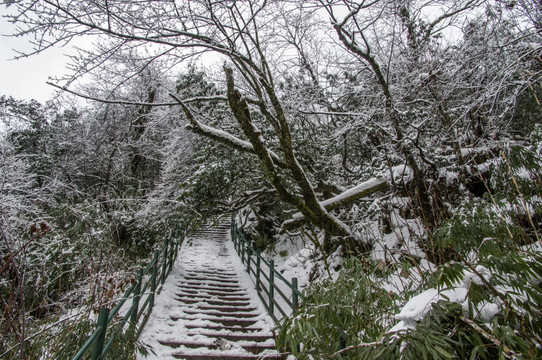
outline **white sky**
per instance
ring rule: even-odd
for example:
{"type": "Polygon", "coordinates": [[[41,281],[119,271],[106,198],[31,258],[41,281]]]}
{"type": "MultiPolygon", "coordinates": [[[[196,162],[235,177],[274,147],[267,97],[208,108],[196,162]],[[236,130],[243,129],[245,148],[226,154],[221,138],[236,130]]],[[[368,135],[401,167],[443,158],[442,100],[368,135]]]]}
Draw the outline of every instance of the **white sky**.
{"type": "MultiPolygon", "coordinates": [[[[65,65],[68,59],[64,54],[70,49],[66,48],[56,48],[50,49],[42,53],[31,57],[18,60],[12,60],[17,54],[14,49],[21,51],[30,50],[31,46],[28,42],[28,37],[22,38],[16,38],[3,36],[14,32],[14,26],[8,22],[3,16],[0,16],[0,60],[0,96],[5,95],[12,96],[17,99],[35,99],[43,103],[52,98],[54,92],[54,88],[46,83],[49,77],[60,76],[66,72],[65,65]]],[[[0,12],[5,12],[5,7],[0,3],[0,12]]]]}
{"type": "MultiPolygon", "coordinates": [[[[64,54],[71,52],[71,47],[49,49],[43,53],[27,58],[16,60],[11,60],[18,54],[13,50],[26,51],[32,50],[28,40],[32,37],[18,38],[4,36],[13,33],[16,29],[2,15],[11,9],[5,7],[0,0],[0,96],[5,95],[12,96],[17,99],[35,99],[43,103],[51,99],[56,89],[45,83],[51,77],[59,77],[67,72],[65,65],[69,60],[64,54]]],[[[216,54],[211,61],[216,64],[216,54]]],[[[90,46],[90,41],[82,46],[90,46]]],[[[79,46],[86,41],[82,41],[79,46]]]]}

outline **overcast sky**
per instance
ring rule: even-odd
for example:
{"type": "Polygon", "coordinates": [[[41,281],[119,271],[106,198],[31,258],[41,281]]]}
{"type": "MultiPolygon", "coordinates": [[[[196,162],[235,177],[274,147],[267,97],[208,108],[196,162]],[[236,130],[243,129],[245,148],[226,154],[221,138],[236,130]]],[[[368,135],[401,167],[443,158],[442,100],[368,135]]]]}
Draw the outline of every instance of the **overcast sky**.
{"type": "MultiPolygon", "coordinates": [[[[14,27],[5,18],[0,16],[0,64],[0,96],[5,95],[12,96],[17,99],[35,99],[41,102],[51,99],[55,89],[46,83],[49,77],[59,76],[65,73],[65,65],[68,59],[64,54],[70,50],[67,48],[56,48],[50,49],[43,53],[31,57],[18,60],[10,60],[18,54],[13,49],[21,51],[32,49],[28,42],[28,38],[15,38],[3,36],[14,32],[14,27]]],[[[0,13],[5,11],[5,7],[0,3],[0,13]]]]}

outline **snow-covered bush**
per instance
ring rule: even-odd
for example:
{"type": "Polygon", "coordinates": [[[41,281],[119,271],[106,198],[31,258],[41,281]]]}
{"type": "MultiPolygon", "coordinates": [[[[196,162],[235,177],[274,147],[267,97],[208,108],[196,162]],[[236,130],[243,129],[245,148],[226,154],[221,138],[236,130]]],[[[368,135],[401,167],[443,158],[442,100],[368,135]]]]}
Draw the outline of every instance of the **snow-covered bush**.
{"type": "Polygon", "coordinates": [[[403,222],[391,221],[387,229],[378,226],[379,219],[388,215],[372,213],[364,218],[374,244],[371,259],[346,261],[346,265],[336,278],[315,282],[306,293],[307,297],[298,315],[283,324],[279,339],[282,345],[289,348],[301,358],[327,359],[332,358],[365,359],[415,359],[427,357],[435,359],[489,359],[504,358],[533,359],[542,357],[542,245],[540,235],[542,209],[540,205],[542,196],[542,158],[540,154],[540,131],[538,127],[523,146],[505,146],[485,165],[489,170],[481,180],[488,186],[484,195],[463,197],[459,203],[448,204],[453,214],[431,234],[400,230],[408,225],[395,209],[392,213],[403,222]],[[421,246],[414,253],[401,250],[406,244],[417,245],[421,246]],[[397,286],[399,279],[408,286],[397,286]]]}
{"type": "Polygon", "coordinates": [[[388,292],[381,287],[386,271],[380,271],[374,261],[351,258],[346,261],[344,268],[340,272],[336,281],[330,278],[322,280],[314,284],[306,291],[304,303],[298,314],[283,323],[278,340],[279,344],[292,350],[298,359],[329,359],[337,352],[349,346],[374,340],[390,326],[394,318],[390,316],[396,309],[393,293],[388,292]]]}

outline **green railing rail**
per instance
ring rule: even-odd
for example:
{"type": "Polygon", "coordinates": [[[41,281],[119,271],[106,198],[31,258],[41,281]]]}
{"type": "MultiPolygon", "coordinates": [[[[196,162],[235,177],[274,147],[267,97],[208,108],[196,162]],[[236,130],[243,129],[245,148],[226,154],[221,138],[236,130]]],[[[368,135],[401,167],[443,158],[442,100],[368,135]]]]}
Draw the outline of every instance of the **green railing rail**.
{"type": "Polygon", "coordinates": [[[92,352],[90,356],[91,360],[102,360],[106,358],[106,355],[113,345],[116,339],[123,331],[128,321],[128,331],[134,332],[136,339],[146,323],[154,305],[155,295],[160,293],[162,286],[171,270],[176,259],[179,248],[183,240],[183,236],[175,236],[173,240],[167,238],[164,247],[154,253],[153,259],[145,268],[141,269],[137,272],[137,281],[125,293],[118,303],[111,311],[105,307],[101,308],[98,317],[96,329],[90,336],[74,357],[72,360],[81,360],[92,347],[92,352]],[[108,327],[124,305],[128,298],[132,300],[131,306],[114,329],[108,331],[108,327]],[[145,299],[142,305],[139,305],[143,297],[145,299]],[[107,333],[109,336],[106,343],[106,337],[107,333]]]}
{"type": "Polygon", "coordinates": [[[232,216],[231,227],[231,237],[235,248],[243,264],[245,264],[249,275],[254,276],[257,291],[260,298],[266,307],[270,315],[276,323],[284,317],[295,315],[303,298],[302,294],[298,289],[297,278],[293,277],[290,282],[280,274],[275,268],[273,260],[268,261],[263,258],[259,250],[255,250],[247,240],[246,235],[242,228],[238,227],[232,216]]]}

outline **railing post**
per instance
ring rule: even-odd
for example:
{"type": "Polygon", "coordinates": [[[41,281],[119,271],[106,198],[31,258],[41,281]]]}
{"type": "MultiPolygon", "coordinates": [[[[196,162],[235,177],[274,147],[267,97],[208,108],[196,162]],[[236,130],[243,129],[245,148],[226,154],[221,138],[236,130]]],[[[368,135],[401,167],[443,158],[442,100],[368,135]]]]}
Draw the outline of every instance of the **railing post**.
{"type": "Polygon", "coordinates": [[[134,295],[132,303],[132,308],[135,308],[134,309],[131,315],[130,320],[134,328],[137,322],[137,319],[139,307],[140,294],[141,290],[142,276],[143,271],[141,268],[139,271],[138,269],[137,281],[136,285],[134,289],[134,295]]]}
{"type": "Polygon", "coordinates": [[[250,266],[252,253],[252,249],[251,248],[247,248],[247,271],[250,276],[250,270],[251,270],[250,266]]]}
{"type": "Polygon", "coordinates": [[[97,323],[97,327],[102,327],[102,330],[96,341],[94,345],[93,350],[91,357],[91,360],[97,360],[101,358],[102,353],[105,340],[105,336],[107,328],[107,323],[109,315],[109,309],[104,307],[100,309],[97,323]]]}
{"type": "Polygon", "coordinates": [[[179,231],[180,224],[179,226],[178,224],[175,230],[174,238],[177,239],[179,231]]]}
{"type": "Polygon", "coordinates": [[[260,291],[260,284],[261,258],[260,250],[257,250],[256,263],[256,289],[259,293],[260,291]]]}
{"type": "Polygon", "coordinates": [[[169,258],[169,260],[168,275],[170,271],[171,272],[172,267],[173,267],[175,251],[174,252],[175,244],[176,243],[170,243],[169,258]]]}
{"type": "Polygon", "coordinates": [[[167,263],[169,247],[169,238],[166,238],[165,243],[165,249],[162,266],[161,283],[163,284],[165,281],[167,274],[166,276],[167,263]]]}
{"type": "Polygon", "coordinates": [[[296,315],[298,308],[298,293],[297,295],[298,287],[298,279],[295,277],[293,277],[292,280],[292,295],[293,315],[296,315]]]}
{"type": "Polygon", "coordinates": [[[240,242],[238,229],[236,224],[234,224],[234,237],[235,247],[238,254],[240,250],[239,245],[240,242]]]}
{"type": "Polygon", "coordinates": [[[274,296],[274,260],[270,260],[269,271],[270,269],[269,280],[269,312],[272,316],[273,318],[274,314],[274,302],[273,304],[274,296]]]}
{"type": "Polygon", "coordinates": [[[232,240],[235,244],[234,238],[234,234],[235,220],[235,215],[233,214],[231,215],[230,226],[230,236],[232,240]]]}
{"type": "Polygon", "coordinates": [[[149,310],[149,314],[152,309],[154,305],[155,294],[156,290],[156,279],[158,271],[159,250],[156,250],[154,256],[153,260],[154,264],[152,267],[151,288],[151,292],[150,297],[151,295],[149,310]]]}
{"type": "Polygon", "coordinates": [[[177,238],[175,243],[174,250],[174,254],[173,261],[177,261],[176,260],[178,256],[179,249],[181,241],[177,238]]]}
{"type": "Polygon", "coordinates": [[[242,263],[244,263],[245,247],[246,243],[244,234],[241,234],[241,259],[242,263]]]}

